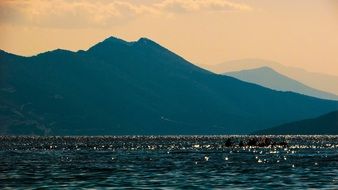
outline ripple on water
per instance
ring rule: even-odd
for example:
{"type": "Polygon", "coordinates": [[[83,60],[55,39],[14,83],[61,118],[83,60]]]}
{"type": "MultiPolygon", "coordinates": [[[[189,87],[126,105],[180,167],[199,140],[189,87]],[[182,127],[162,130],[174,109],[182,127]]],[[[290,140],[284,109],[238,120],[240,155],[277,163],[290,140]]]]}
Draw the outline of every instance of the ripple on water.
{"type": "Polygon", "coordinates": [[[0,137],[0,187],[18,188],[29,187],[42,188],[83,187],[87,188],[108,187],[139,187],[188,188],[203,187],[207,189],[212,187],[219,188],[231,187],[244,188],[289,188],[293,189],[306,188],[319,188],[338,189],[338,136],[268,136],[276,142],[286,141],[289,146],[270,146],[266,147],[254,146],[239,146],[240,142],[247,142],[252,136],[130,136],[124,137],[106,136],[104,137],[0,137]],[[232,140],[231,147],[228,139],[232,140]]]}

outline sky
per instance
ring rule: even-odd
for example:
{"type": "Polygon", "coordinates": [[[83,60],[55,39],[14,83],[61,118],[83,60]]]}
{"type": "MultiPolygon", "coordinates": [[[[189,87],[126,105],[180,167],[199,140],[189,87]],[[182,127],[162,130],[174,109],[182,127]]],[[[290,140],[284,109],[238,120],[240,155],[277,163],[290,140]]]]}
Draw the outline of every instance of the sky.
{"type": "Polygon", "coordinates": [[[28,56],[59,48],[76,51],[80,49],[84,50],[110,36],[118,37],[128,41],[135,41],[142,37],[147,37],[159,43],[197,65],[215,65],[229,60],[246,59],[263,59],[277,61],[284,65],[302,68],[314,72],[319,72],[338,76],[338,0],[281,0],[277,1],[265,0],[47,0],[0,0],[0,49],[16,54],[28,56]]]}

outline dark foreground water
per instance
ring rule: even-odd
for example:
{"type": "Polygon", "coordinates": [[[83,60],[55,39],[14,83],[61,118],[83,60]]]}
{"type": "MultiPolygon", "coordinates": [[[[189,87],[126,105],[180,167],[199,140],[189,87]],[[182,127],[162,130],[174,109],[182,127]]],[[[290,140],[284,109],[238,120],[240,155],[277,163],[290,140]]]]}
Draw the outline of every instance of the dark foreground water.
{"type": "Polygon", "coordinates": [[[239,141],[248,141],[249,136],[171,136],[169,137],[0,137],[0,188],[20,188],[24,189],[31,188],[70,188],[75,189],[80,188],[113,188],[120,189],[124,187],[139,188],[177,189],[246,188],[256,188],[269,189],[273,188],[286,189],[315,188],[338,189],[338,136],[278,136],[270,137],[276,142],[286,141],[289,146],[260,147],[238,146],[239,141]],[[229,147],[225,142],[230,137],[236,145],[229,147]]]}

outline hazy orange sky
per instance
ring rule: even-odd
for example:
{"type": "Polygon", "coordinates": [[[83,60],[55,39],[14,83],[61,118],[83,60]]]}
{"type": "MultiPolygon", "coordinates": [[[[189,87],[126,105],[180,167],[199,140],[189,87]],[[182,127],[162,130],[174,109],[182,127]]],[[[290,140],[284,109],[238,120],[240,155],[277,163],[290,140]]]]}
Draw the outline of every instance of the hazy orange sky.
{"type": "Polygon", "coordinates": [[[300,67],[312,71],[338,75],[338,0],[282,0],[278,1],[266,0],[136,0],[78,0],[0,0],[0,49],[20,55],[33,55],[41,52],[58,48],[73,50],[87,49],[94,44],[110,36],[115,36],[130,41],[134,41],[141,37],[147,37],[161,44],[196,64],[211,65],[234,59],[257,58],[277,61],[285,65],[300,67]]]}

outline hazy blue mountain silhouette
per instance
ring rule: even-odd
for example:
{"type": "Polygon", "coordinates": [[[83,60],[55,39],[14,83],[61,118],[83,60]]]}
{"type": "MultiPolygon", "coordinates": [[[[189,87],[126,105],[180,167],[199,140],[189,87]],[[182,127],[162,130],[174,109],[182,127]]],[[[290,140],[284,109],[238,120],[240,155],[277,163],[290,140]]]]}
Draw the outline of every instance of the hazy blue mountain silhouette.
{"type": "Polygon", "coordinates": [[[290,134],[290,135],[294,134],[309,135],[338,135],[338,111],[334,111],[316,118],[303,120],[289,123],[281,125],[276,127],[263,130],[256,132],[256,134],[272,134],[279,135],[277,134],[283,135],[290,134]]]}
{"type": "Polygon", "coordinates": [[[225,62],[220,64],[212,65],[204,65],[204,67],[216,73],[223,74],[221,73],[252,69],[266,66],[271,68],[280,73],[313,88],[338,95],[338,76],[319,73],[307,71],[303,69],[295,67],[290,66],[286,66],[274,61],[265,60],[259,59],[242,59],[238,60],[234,60],[225,62]]]}
{"type": "Polygon", "coordinates": [[[241,81],[234,78],[215,74],[194,65],[149,39],[142,38],[134,42],[127,42],[117,38],[111,37],[85,51],[72,52],[65,50],[56,50],[29,57],[21,57],[4,52],[0,52],[0,133],[5,134],[40,134],[63,135],[107,135],[162,134],[238,134],[248,133],[291,121],[313,117],[338,109],[338,102],[323,100],[288,92],[279,92],[241,81]]]}
{"type": "Polygon", "coordinates": [[[318,90],[305,85],[297,81],[279,73],[272,69],[268,67],[262,67],[258,68],[246,70],[243,70],[235,72],[228,72],[223,74],[234,77],[243,81],[254,83],[262,86],[276,90],[285,91],[290,91],[299,93],[310,96],[326,99],[338,100],[338,96],[333,94],[318,90]]]}

